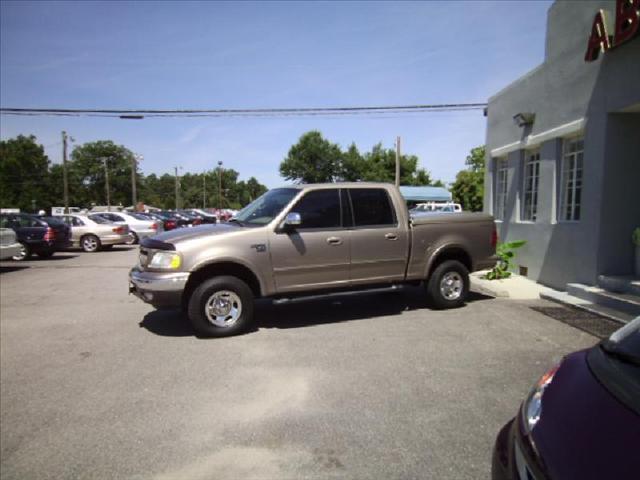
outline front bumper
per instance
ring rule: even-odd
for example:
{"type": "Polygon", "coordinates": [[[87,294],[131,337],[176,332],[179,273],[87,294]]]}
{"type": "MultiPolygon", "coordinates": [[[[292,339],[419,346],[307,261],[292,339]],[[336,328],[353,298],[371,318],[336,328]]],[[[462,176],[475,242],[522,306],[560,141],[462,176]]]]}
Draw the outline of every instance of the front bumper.
{"type": "Polygon", "coordinates": [[[153,272],[143,271],[136,267],[129,272],[129,293],[135,295],[145,302],[157,307],[181,307],[182,295],[189,277],[189,272],[153,272]]]}
{"type": "Polygon", "coordinates": [[[497,436],[492,455],[492,463],[491,476],[492,480],[549,480],[529,438],[523,436],[520,430],[519,420],[520,412],[518,412],[518,416],[507,423],[500,431],[497,436]]]}
{"type": "Polygon", "coordinates": [[[18,255],[21,250],[22,246],[19,242],[14,244],[6,245],[0,245],[0,260],[10,259],[15,256],[18,255]]]}

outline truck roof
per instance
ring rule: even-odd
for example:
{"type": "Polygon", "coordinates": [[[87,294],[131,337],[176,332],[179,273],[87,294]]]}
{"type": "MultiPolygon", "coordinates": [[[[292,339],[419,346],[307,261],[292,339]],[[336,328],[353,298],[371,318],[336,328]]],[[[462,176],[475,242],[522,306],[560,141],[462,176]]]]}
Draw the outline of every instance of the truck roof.
{"type": "Polygon", "coordinates": [[[371,187],[380,188],[387,188],[391,187],[396,188],[394,184],[383,182],[331,182],[333,183],[300,184],[284,185],[280,188],[312,189],[333,188],[373,188],[371,187]]]}

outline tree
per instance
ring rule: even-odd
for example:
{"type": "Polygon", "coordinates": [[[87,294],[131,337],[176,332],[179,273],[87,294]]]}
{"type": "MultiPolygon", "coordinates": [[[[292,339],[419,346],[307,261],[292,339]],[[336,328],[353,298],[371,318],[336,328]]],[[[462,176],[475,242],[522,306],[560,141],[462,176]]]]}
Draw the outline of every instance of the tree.
{"type": "Polygon", "coordinates": [[[0,206],[7,208],[18,208],[24,211],[30,211],[50,207],[54,198],[51,193],[50,162],[44,151],[43,146],[36,143],[36,137],[19,135],[15,138],[0,142],[0,206]]]}
{"type": "Polygon", "coordinates": [[[101,140],[84,144],[74,148],[68,167],[71,205],[79,205],[90,206],[91,204],[106,205],[106,190],[105,161],[109,177],[110,205],[131,205],[132,198],[131,185],[131,172],[134,155],[129,149],[110,140],[101,140]]]}
{"type": "Polygon", "coordinates": [[[288,180],[305,183],[316,183],[331,182],[339,176],[342,153],[339,146],[326,140],[319,131],[313,130],[302,135],[296,144],[291,147],[286,158],[280,165],[280,174],[288,180]]]}
{"type": "Polygon", "coordinates": [[[464,210],[475,211],[482,211],[483,207],[484,183],[485,161],[485,146],[480,146],[472,149],[466,159],[465,163],[468,168],[459,172],[451,189],[454,201],[460,203],[464,210]]]}

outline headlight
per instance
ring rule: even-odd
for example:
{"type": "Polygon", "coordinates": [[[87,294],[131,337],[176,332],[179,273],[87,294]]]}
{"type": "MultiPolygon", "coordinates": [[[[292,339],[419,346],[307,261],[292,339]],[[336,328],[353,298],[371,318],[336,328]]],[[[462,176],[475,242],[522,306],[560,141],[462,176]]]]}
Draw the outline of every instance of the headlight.
{"type": "Polygon", "coordinates": [[[542,400],[544,392],[553,380],[555,374],[559,368],[559,364],[558,364],[546,372],[534,386],[523,405],[522,409],[523,423],[525,432],[528,436],[541,418],[542,410],[542,400]]]}
{"type": "Polygon", "coordinates": [[[167,269],[178,269],[181,265],[181,258],[179,254],[174,252],[155,252],[152,257],[151,260],[147,266],[150,268],[167,269]]]}

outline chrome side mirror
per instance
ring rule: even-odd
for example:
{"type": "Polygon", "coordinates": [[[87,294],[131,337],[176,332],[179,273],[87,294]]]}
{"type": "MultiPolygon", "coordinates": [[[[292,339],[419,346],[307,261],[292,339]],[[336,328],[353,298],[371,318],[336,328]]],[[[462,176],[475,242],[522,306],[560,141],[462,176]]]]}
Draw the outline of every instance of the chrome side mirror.
{"type": "Polygon", "coordinates": [[[302,223],[301,215],[299,213],[295,212],[291,212],[287,214],[287,215],[284,222],[284,225],[289,227],[293,227],[301,225],[302,223]]]}

